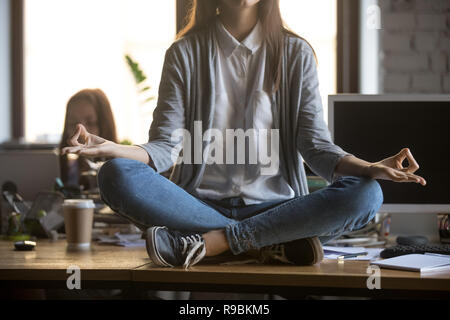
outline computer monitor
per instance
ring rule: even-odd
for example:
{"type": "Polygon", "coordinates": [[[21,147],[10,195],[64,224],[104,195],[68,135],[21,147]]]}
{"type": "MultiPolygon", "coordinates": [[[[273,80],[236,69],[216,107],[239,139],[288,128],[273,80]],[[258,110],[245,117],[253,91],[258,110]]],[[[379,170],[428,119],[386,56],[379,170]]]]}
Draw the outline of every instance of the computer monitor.
{"type": "Polygon", "coordinates": [[[57,150],[53,150],[0,150],[0,192],[5,183],[12,182],[15,186],[19,194],[27,201],[33,201],[39,192],[44,191],[52,191],[56,178],[60,176],[59,156],[57,150]]]}
{"type": "Polygon", "coordinates": [[[329,127],[334,142],[348,152],[364,160],[375,162],[396,154],[404,147],[408,147],[419,164],[420,169],[415,173],[424,177],[428,183],[425,187],[415,183],[397,183],[389,181],[379,180],[384,194],[384,203],[380,211],[394,213],[450,213],[450,170],[448,166],[450,162],[450,95],[419,95],[415,94],[401,95],[344,95],[329,95],[329,127]]]}

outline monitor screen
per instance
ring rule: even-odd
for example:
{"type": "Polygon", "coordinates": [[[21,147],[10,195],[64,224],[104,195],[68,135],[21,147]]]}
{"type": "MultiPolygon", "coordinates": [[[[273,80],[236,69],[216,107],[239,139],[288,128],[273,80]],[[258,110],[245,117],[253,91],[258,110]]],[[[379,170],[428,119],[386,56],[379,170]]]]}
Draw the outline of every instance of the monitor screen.
{"type": "Polygon", "coordinates": [[[428,184],[424,187],[415,183],[397,183],[389,181],[378,180],[383,190],[385,204],[450,204],[450,101],[338,101],[333,102],[333,110],[330,119],[335,143],[348,152],[366,161],[375,162],[398,153],[404,146],[409,148],[420,167],[416,174],[423,176],[428,184]]]}

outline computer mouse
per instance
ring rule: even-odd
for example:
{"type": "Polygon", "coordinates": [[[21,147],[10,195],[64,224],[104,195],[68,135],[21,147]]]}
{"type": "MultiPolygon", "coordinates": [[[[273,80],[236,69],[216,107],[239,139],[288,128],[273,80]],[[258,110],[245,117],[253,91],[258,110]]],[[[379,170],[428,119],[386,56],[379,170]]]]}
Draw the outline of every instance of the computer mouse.
{"type": "Polygon", "coordinates": [[[419,235],[415,236],[398,236],[396,239],[397,244],[402,245],[424,245],[428,243],[428,239],[424,236],[420,236],[419,235]]]}
{"type": "Polygon", "coordinates": [[[36,246],[36,242],[34,241],[18,241],[14,243],[15,249],[18,251],[29,251],[33,250],[36,246]]]}

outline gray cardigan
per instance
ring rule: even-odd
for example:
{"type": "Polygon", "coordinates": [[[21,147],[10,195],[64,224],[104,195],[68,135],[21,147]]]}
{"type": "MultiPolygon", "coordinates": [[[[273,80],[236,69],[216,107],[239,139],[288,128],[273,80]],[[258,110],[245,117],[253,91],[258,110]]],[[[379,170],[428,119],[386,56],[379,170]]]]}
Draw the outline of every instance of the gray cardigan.
{"type": "MultiPolygon", "coordinates": [[[[349,154],[332,143],[329,131],[324,121],[315,59],[312,49],[303,39],[288,35],[283,49],[282,70],[282,77],[279,90],[271,95],[274,128],[279,129],[280,139],[280,169],[286,180],[294,191],[296,196],[309,194],[303,159],[315,173],[332,182],[334,178],[334,170],[339,159],[349,154]]],[[[173,166],[171,154],[176,142],[171,141],[172,132],[177,129],[188,129],[193,136],[194,130],[194,121],[202,121],[203,132],[211,128],[215,105],[215,92],[216,40],[214,28],[188,35],[174,42],[166,52],[159,90],[157,106],[153,114],[153,121],[149,129],[149,143],[138,145],[147,151],[159,173],[166,171],[173,166]]],[[[201,180],[205,166],[204,162],[200,164],[175,164],[169,179],[193,195],[201,180]]],[[[194,159],[194,149],[190,158],[194,159]]]]}

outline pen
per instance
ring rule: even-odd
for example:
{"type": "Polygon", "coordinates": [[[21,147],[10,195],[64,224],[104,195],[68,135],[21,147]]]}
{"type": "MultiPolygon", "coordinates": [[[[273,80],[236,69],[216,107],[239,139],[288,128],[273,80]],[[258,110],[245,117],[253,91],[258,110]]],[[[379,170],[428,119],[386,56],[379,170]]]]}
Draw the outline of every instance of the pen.
{"type": "Polygon", "coordinates": [[[359,257],[360,256],[364,256],[368,254],[368,252],[360,252],[362,253],[351,254],[347,254],[338,256],[338,260],[343,260],[351,258],[359,257]]]}

